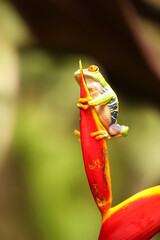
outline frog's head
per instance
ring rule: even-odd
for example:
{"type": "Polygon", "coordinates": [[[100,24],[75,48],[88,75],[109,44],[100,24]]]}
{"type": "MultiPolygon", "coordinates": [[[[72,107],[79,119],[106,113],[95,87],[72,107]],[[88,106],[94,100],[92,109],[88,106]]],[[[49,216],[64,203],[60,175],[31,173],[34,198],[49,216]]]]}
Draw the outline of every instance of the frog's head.
{"type": "MultiPolygon", "coordinates": [[[[108,85],[101,73],[99,72],[99,68],[95,65],[90,65],[87,69],[83,69],[83,73],[85,80],[90,79],[91,79],[100,83],[102,83],[100,84],[104,87],[107,87],[108,85]]],[[[74,76],[79,85],[80,85],[80,70],[77,70],[74,74],[74,76]]]]}

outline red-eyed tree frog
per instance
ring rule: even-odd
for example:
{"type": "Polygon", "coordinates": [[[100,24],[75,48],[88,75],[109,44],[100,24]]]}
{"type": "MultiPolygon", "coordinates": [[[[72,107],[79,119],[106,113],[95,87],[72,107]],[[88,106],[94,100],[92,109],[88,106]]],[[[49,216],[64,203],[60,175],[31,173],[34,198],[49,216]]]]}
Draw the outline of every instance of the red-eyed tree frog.
{"type": "MultiPolygon", "coordinates": [[[[119,108],[119,104],[117,96],[110,86],[106,81],[100,72],[99,69],[96,65],[92,65],[87,68],[88,69],[83,69],[83,73],[87,87],[89,91],[91,97],[90,99],[80,98],[77,105],[80,108],[86,109],[90,106],[91,106],[95,107],[96,111],[101,122],[105,129],[105,130],[100,131],[92,133],[91,136],[96,138],[97,140],[102,138],[106,138],[107,140],[123,136],[127,136],[128,135],[129,127],[124,125],[122,126],[118,124],[117,125],[117,120],[119,108]],[[87,106],[86,104],[87,101],[87,106]]],[[[80,85],[80,70],[77,70],[74,74],[75,78],[79,85],[80,85]]]]}

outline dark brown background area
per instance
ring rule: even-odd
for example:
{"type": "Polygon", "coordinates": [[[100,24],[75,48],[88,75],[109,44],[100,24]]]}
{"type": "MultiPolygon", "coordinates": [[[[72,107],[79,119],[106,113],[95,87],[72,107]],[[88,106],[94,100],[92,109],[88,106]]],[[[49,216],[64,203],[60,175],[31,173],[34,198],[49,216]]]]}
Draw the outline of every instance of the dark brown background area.
{"type": "Polygon", "coordinates": [[[141,22],[140,17],[148,18],[156,22],[160,22],[160,14],[159,10],[143,1],[127,1],[121,0],[105,1],[101,0],[97,1],[85,0],[66,0],[62,1],[56,0],[43,0],[39,1],[25,0],[12,0],[17,9],[30,27],[40,46],[60,52],[69,51],[88,54],[97,58],[103,65],[111,78],[114,85],[123,92],[130,97],[144,99],[158,105],[160,102],[159,91],[160,93],[160,58],[159,53],[155,50],[154,45],[141,22]]]}

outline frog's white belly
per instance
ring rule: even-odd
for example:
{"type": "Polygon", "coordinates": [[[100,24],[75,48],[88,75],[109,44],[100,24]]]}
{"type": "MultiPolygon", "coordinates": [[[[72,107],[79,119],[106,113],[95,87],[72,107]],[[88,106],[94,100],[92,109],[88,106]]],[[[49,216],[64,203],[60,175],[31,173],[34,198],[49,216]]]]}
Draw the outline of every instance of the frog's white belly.
{"type": "Polygon", "coordinates": [[[107,104],[103,105],[99,105],[95,106],[95,108],[100,120],[105,128],[108,129],[110,127],[111,123],[111,115],[109,107],[108,108],[107,104]]]}
{"type": "MultiPolygon", "coordinates": [[[[111,115],[109,107],[108,108],[107,104],[103,104],[105,105],[99,105],[95,106],[96,111],[100,120],[106,129],[108,129],[111,124],[111,115]]],[[[104,91],[103,87],[100,83],[95,81],[91,79],[87,79],[87,86],[91,96],[95,99],[102,95],[103,95],[104,91]]]]}

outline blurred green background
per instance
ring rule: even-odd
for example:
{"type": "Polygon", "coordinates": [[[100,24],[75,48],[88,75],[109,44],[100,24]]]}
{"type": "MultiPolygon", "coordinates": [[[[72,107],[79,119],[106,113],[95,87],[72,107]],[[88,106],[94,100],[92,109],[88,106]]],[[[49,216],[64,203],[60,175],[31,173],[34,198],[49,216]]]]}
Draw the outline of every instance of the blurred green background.
{"type": "MultiPolygon", "coordinates": [[[[7,240],[54,240],[94,240],[98,239],[101,223],[101,217],[95,204],[90,191],[85,173],[80,144],[77,137],[73,133],[74,129],[79,127],[79,111],[76,106],[79,95],[79,87],[75,81],[73,74],[78,68],[78,61],[81,57],[84,68],[94,63],[99,65],[102,72],[106,75],[102,66],[97,60],[85,55],[78,55],[70,53],[57,53],[44,49],[36,47],[32,44],[36,41],[31,34],[29,29],[18,14],[12,5],[4,1],[0,1],[0,121],[1,125],[0,138],[0,240],[7,240]]],[[[111,170],[113,198],[113,206],[141,190],[156,185],[160,184],[160,133],[160,112],[156,107],[142,103],[137,104],[118,93],[120,105],[119,123],[130,126],[129,137],[108,142],[111,170]]],[[[109,82],[112,86],[112,78],[109,82]]]]}

